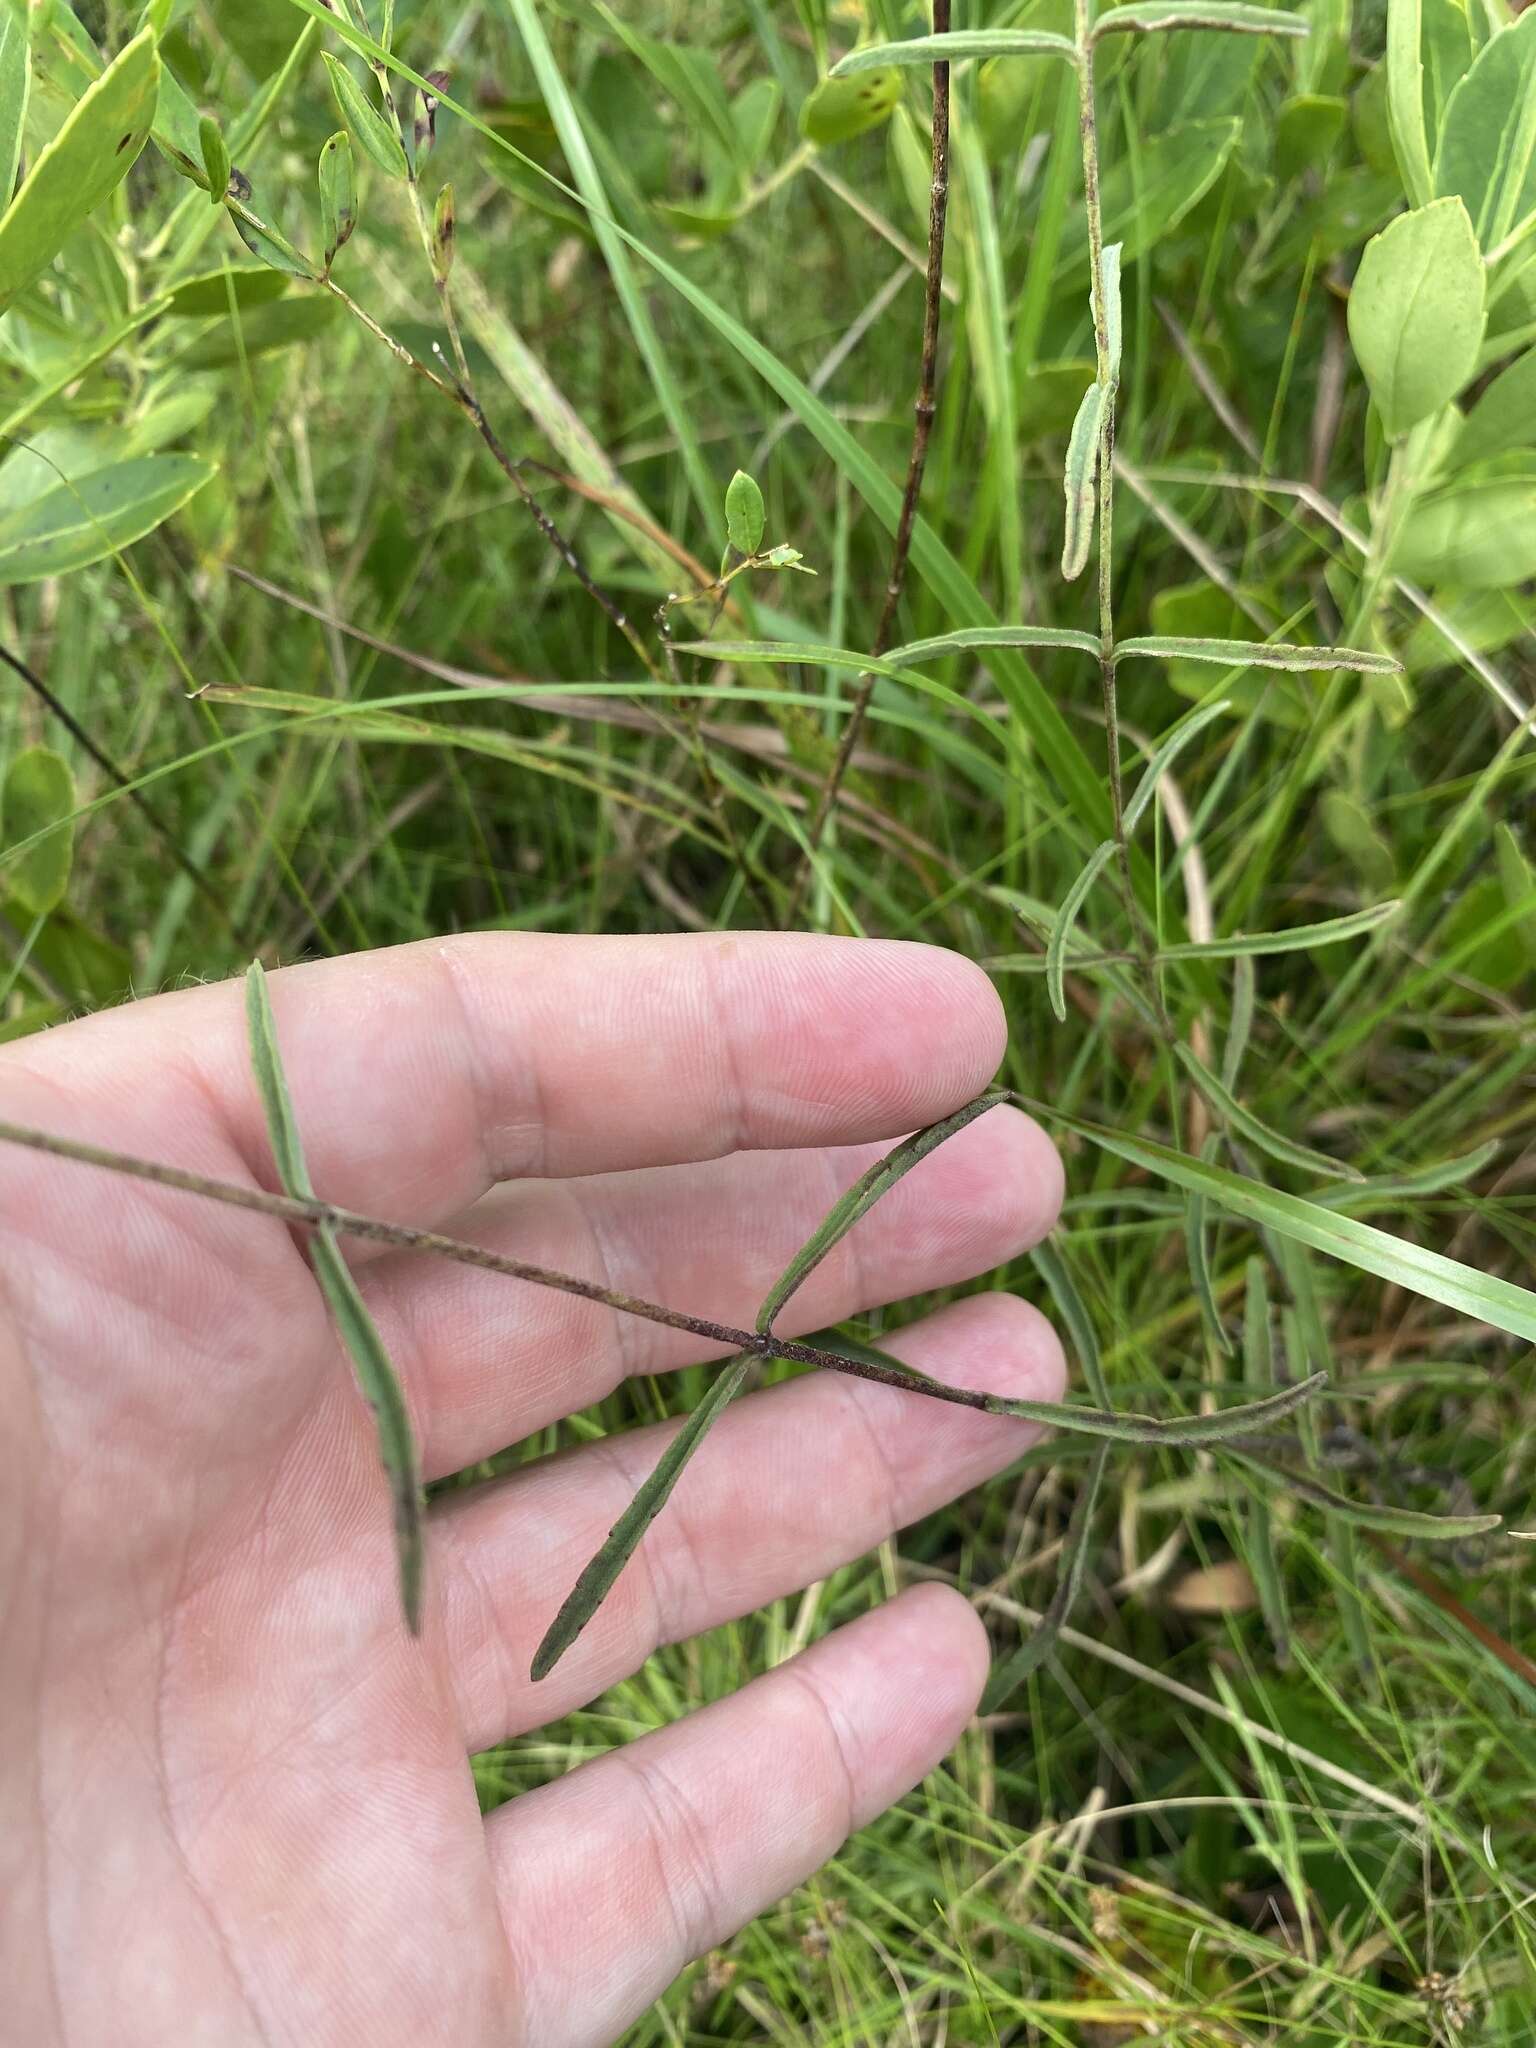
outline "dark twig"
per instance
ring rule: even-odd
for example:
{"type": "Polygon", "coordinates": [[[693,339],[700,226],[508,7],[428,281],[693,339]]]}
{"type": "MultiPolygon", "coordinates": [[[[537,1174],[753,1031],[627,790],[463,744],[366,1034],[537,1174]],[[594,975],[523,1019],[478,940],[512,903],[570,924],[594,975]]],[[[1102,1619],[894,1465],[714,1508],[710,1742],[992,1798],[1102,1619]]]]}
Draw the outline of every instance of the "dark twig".
{"type": "MultiPolygon", "coordinates": [[[[914,431],[884,600],[870,652],[878,660],[890,645],[905,580],[935,409],[948,191],[950,88],[948,63],[934,64],[929,232],[919,386],[914,409],[914,431]]],[[[793,924],[802,901],[815,856],[856,747],[876,682],[873,672],[860,677],[834,762],[807,831],[804,860],[792,893],[786,923],[793,924]]],[[[933,0],[933,32],[946,34],[950,25],[950,0],[933,0]]]]}
{"type": "Polygon", "coordinates": [[[0,642],[0,659],[29,687],[87,755],[125,794],[152,828],[177,866],[215,911],[224,925],[239,938],[226,902],[205,873],[179,843],[171,829],[124,769],[97,743],[41,677],[25,661],[0,642]]]}

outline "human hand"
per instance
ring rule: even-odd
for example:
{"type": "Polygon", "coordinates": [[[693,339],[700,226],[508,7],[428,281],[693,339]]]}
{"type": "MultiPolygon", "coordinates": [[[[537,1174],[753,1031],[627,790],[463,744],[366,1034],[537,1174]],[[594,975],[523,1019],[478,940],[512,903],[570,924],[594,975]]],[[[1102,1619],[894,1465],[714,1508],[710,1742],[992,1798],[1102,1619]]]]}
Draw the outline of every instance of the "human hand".
{"type": "MultiPolygon", "coordinates": [[[[939,1761],[976,1706],[988,1659],[983,1629],[958,1594],[919,1586],[740,1691],[481,1819],[466,1756],[570,1712],[671,1643],[802,1587],[1000,1469],[1032,1438],[1030,1427],[823,1373],[744,1398],[724,1416],[603,1607],[549,1680],[528,1681],[533,1646],[674,1425],[614,1437],[441,1500],[430,1515],[423,1637],[403,1629],[377,1440],[298,1239],[284,1223],[14,1150],[0,1183],[0,1969],[9,2039],[32,2048],[445,2042],[568,2048],[608,2043],[684,1966],[793,1886],[939,1761]]],[[[954,1109],[988,1081],[1004,1050],[1001,1006],[979,970],[929,947],[787,937],[621,939],[485,935],[299,968],[272,978],[272,1002],[315,1187],[334,1201],[463,1236],[721,1321],[743,1321],[840,1191],[897,1135],[954,1109]]],[[[465,1267],[349,1244],[369,1304],[404,1381],[428,1479],[448,1475],[605,1396],[621,1379],[698,1360],[697,1338],[465,1267]]],[[[0,1054],[3,1116],[244,1184],[275,1185],[235,984],[162,997],[28,1039],[0,1054]]],[[[1034,1243],[1053,1222],[1062,1186],[1054,1151],[1027,1117],[998,1108],[931,1155],[818,1268],[784,1316],[786,1335],[984,1272],[1034,1243]]],[[[889,1347],[931,1375],[1049,1400],[1061,1389],[1061,1349],[1033,1309],[993,1291],[933,1315],[889,1347]]]]}

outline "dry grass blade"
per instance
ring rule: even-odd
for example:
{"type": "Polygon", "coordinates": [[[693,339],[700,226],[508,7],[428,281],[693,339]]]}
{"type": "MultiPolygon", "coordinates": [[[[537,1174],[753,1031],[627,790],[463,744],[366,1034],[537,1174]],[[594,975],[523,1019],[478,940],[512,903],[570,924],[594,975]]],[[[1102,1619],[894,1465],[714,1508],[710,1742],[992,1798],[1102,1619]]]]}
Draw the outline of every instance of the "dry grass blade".
{"type": "MultiPolygon", "coordinates": [[[[318,1283],[352,1361],[359,1385],[375,1415],[381,1459],[388,1477],[393,1501],[401,1600],[406,1622],[413,1636],[420,1631],[424,1541],[422,1494],[418,1454],[402,1387],[338,1244],[334,1227],[321,1223],[312,1241],[311,1256],[318,1283]]],[[[306,1200],[315,1197],[281,1060],[266,979],[260,963],[253,963],[246,977],[246,1014],[252,1060],[280,1179],[289,1194],[306,1200]]]]}
{"type": "Polygon", "coordinates": [[[670,1496],[682,1472],[716,1419],[741,1389],[754,1357],[744,1353],[720,1371],[609,1533],[608,1538],[581,1573],[539,1645],[531,1664],[530,1677],[536,1682],[546,1677],[583,1631],[670,1496]]]}
{"type": "Polygon", "coordinates": [[[1263,1460],[1255,1459],[1235,1450],[1227,1452],[1236,1462],[1271,1481],[1279,1479],[1287,1492],[1357,1527],[1382,1534],[1433,1541],[1460,1541],[1492,1533],[1502,1527],[1503,1517],[1497,1513],[1476,1512],[1439,1514],[1350,1499],[1289,1468],[1282,1471],[1263,1460]]]}

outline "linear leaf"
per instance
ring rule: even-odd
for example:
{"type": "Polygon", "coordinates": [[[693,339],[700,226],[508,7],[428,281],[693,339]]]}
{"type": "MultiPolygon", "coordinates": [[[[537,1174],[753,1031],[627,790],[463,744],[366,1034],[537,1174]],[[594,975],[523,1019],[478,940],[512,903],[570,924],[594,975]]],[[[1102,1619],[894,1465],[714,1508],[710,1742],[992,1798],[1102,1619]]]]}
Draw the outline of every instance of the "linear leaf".
{"type": "MultiPolygon", "coordinates": [[[[424,1530],[419,1458],[401,1385],[332,1230],[322,1225],[312,1234],[311,1257],[317,1280],[351,1359],[359,1386],[375,1415],[381,1459],[391,1486],[402,1609],[411,1634],[420,1633],[424,1530]]],[[[282,1063],[265,975],[260,963],[254,961],[246,976],[246,1016],[251,1057],[275,1161],[285,1193],[305,1198],[315,1196],[282,1063]]]]}
{"type": "Polygon", "coordinates": [[[0,219],[0,311],[49,267],[61,248],[122,181],[148,139],[161,75],[153,30],[146,27],[88,87],[52,140],[40,151],[23,184],[0,219]]]}
{"type": "Polygon", "coordinates": [[[1020,1648],[990,1676],[978,1711],[995,1714],[1052,1652],[1080,1594],[1094,1516],[1110,1452],[1106,1445],[1095,1451],[1073,1507],[1065,1541],[1057,1585],[1047,1610],[1020,1648]]]}
{"type": "Polygon", "coordinates": [[[1395,1206],[1404,1200],[1434,1194],[1462,1186],[1484,1169],[1500,1152],[1501,1142],[1494,1138],[1458,1156],[1402,1173],[1364,1179],[1355,1185],[1326,1191],[1315,1198],[1330,1207],[1350,1210],[1377,1205],[1395,1206]]]}
{"type": "Polygon", "coordinates": [[[812,1236],[801,1246],[763,1301],[754,1326],[761,1333],[769,1333],[778,1314],[811,1273],[872,1206],[936,1148],[982,1114],[1006,1099],[1006,1090],[989,1090],[958,1110],[908,1137],[872,1166],[835,1203],[812,1236]]]}
{"type": "MultiPolygon", "coordinates": [[[[1276,1549],[1268,1492],[1255,1488],[1249,1506],[1247,1556],[1278,1663],[1284,1665],[1289,1659],[1290,1630],[1284,1584],[1276,1549]]],[[[1273,1384],[1275,1379],[1269,1298],[1264,1261],[1252,1256],[1246,1266],[1243,1347],[1245,1374],[1250,1383],[1273,1384]]]]}
{"type": "Polygon", "coordinates": [[[533,1682],[545,1678],[576,1640],[618,1578],[648,1529],[667,1501],[683,1471],[715,1420],[741,1389],[754,1358],[744,1352],[721,1369],[612,1528],[602,1546],[580,1574],[536,1650],[529,1673],[533,1682]]]}
{"type": "MultiPolygon", "coordinates": [[[[1122,243],[1116,242],[1103,247],[1101,264],[1105,290],[1105,325],[1109,376],[1112,383],[1118,380],[1121,367],[1123,339],[1122,332],[1121,269],[1122,243]]],[[[1097,287],[1093,288],[1092,298],[1097,299],[1097,287]]]]}
{"type": "Polygon", "coordinates": [[[1327,1374],[1320,1373],[1276,1393],[1217,1413],[1160,1418],[1131,1413],[1101,1411],[1080,1406],[992,1396],[987,1401],[987,1410],[1071,1432],[1123,1442],[1176,1447],[1211,1444],[1266,1428],[1290,1415],[1327,1383],[1327,1374]]]}
{"type": "Polygon", "coordinates": [[[1232,668],[1249,666],[1301,672],[1347,670],[1373,674],[1401,674],[1401,665],[1393,657],[1366,650],[1327,646],[1314,647],[1183,636],[1138,636],[1116,644],[1115,659],[1136,656],[1204,662],[1232,668]]]}
{"type": "Polygon", "coordinates": [[[1399,172],[1412,207],[1422,207],[1430,201],[1434,192],[1424,104],[1424,76],[1422,56],[1422,0],[1387,0],[1386,67],[1388,126],[1399,172]]]}
{"type": "Polygon", "coordinates": [[[1311,32],[1306,18],[1296,13],[1247,4],[1242,0],[1198,0],[1193,6],[1186,0],[1131,0],[1131,4],[1112,7],[1100,15],[1093,25],[1091,39],[1095,43],[1105,36],[1120,33],[1151,33],[1178,30],[1208,30],[1244,34],[1270,34],[1304,37],[1311,32]]]}
{"type": "Polygon", "coordinates": [[[838,79],[876,68],[961,62],[967,59],[1026,56],[1056,56],[1075,59],[1075,46],[1069,37],[1047,31],[974,29],[921,36],[892,43],[872,45],[845,55],[831,70],[828,76],[838,79]]]}
{"type": "Polygon", "coordinates": [[[1283,1485],[1284,1490],[1356,1526],[1383,1533],[1434,1541],[1457,1541],[1490,1533],[1502,1527],[1503,1517],[1497,1513],[1438,1514],[1350,1500],[1286,1466],[1283,1471],[1263,1461],[1229,1449],[1226,1454],[1238,1463],[1283,1485]]]}
{"type": "Polygon", "coordinates": [[[323,59],[338,110],[346,126],[362,151],[379,168],[392,177],[403,180],[410,176],[409,166],[400,136],[382,111],[374,106],[344,63],[330,52],[322,52],[323,59]]]}
{"type": "Polygon", "coordinates": [[[1127,834],[1133,831],[1151,802],[1161,777],[1188,742],[1229,708],[1229,701],[1224,699],[1201,707],[1179,725],[1155,752],[1149,765],[1126,806],[1124,814],[1124,828],[1127,834]]]}
{"type": "Polygon", "coordinates": [[[11,200],[21,153],[31,89],[32,69],[27,28],[21,15],[0,10],[0,211],[7,207],[11,200]]]}
{"type": "Polygon", "coordinates": [[[1256,977],[1251,955],[1239,955],[1234,966],[1232,999],[1227,1033],[1223,1048],[1221,1075],[1222,1086],[1230,1092],[1235,1092],[1251,1034],[1256,998],[1256,977]]]}
{"type": "Polygon", "coordinates": [[[1064,469],[1065,523],[1061,566],[1063,577],[1070,581],[1081,574],[1087,562],[1093,535],[1096,477],[1101,431],[1108,395],[1107,387],[1096,381],[1085,392],[1071,431],[1064,469]]]}
{"type": "Polygon", "coordinates": [[[1035,1247],[1031,1260],[1044,1280],[1057,1310],[1071,1337],[1078,1354],[1090,1395],[1099,1406],[1107,1410],[1112,1407],[1094,1323],[1066,1264],[1056,1247],[1047,1239],[1035,1247]]]}
{"type": "Polygon", "coordinates": [[[1183,1041],[1176,1043],[1173,1050],[1200,1089],[1222,1116],[1267,1154],[1302,1171],[1334,1179],[1358,1180],[1362,1177],[1355,1168],[1289,1138],[1267,1125],[1236,1098],[1183,1041]]]}
{"type": "Polygon", "coordinates": [[[890,651],[891,661],[910,665],[960,652],[997,648],[1072,649],[1099,659],[1100,644],[1096,636],[1080,630],[1030,625],[1002,625],[993,627],[962,628],[948,633],[905,644],[890,651]]]}
{"type": "Polygon", "coordinates": [[[1284,1193],[1144,1137],[1115,1130],[1021,1095],[1016,1097],[1026,1108],[1173,1185],[1201,1192],[1230,1212],[1465,1315],[1531,1342],[1536,1342],[1536,1293],[1333,1211],[1314,1201],[1284,1193]]]}
{"type": "Polygon", "coordinates": [[[1392,899],[1340,917],[1266,933],[1234,934],[1215,941],[1179,942],[1159,948],[1159,959],[1203,958],[1209,960],[1267,956],[1330,946],[1368,933],[1397,915],[1401,907],[1401,899],[1392,899]]]}
{"type": "Polygon", "coordinates": [[[1116,852],[1116,841],[1106,840],[1096,848],[1069,888],[1051,928],[1045,959],[1048,993],[1053,1011],[1060,1023],[1066,1020],[1064,981],[1066,948],[1081,907],[1099,874],[1116,852]]]}
{"type": "MultiPolygon", "coordinates": [[[[1206,1197],[1201,1193],[1190,1191],[1185,1194],[1184,1224],[1187,1258],[1197,1302],[1207,1333],[1215,1348],[1230,1356],[1235,1348],[1222,1320],[1210,1273],[1206,1217],[1206,1197]]],[[[1205,1156],[1220,1142],[1218,1133],[1207,1136],[1205,1156]]]]}

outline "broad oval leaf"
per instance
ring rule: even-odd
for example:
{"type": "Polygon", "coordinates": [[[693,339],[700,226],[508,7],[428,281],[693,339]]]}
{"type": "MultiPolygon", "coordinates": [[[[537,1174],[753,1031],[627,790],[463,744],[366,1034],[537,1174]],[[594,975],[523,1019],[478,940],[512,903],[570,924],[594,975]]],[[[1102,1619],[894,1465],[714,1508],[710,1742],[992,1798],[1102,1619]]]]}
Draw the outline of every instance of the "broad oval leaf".
{"type": "Polygon", "coordinates": [[[733,475],[725,495],[725,509],[729,544],[741,555],[750,556],[756,554],[764,536],[766,517],[762,491],[753,477],[738,469],[733,475]]]}
{"type": "Polygon", "coordinates": [[[1447,583],[1478,591],[1513,587],[1536,575],[1536,475],[1487,478],[1465,483],[1415,506],[1404,523],[1392,566],[1401,574],[1421,583],[1447,583]]]}
{"type": "Polygon", "coordinates": [[[1536,210],[1536,15],[1529,11],[1491,37],[1449,95],[1434,165],[1435,192],[1463,199],[1476,237],[1485,254],[1498,246],[1517,223],[1536,210]]]}
{"type": "Polygon", "coordinates": [[[862,70],[856,77],[828,76],[804,101],[800,115],[800,129],[804,138],[822,148],[854,138],[887,121],[901,94],[901,71],[885,65],[862,70]]]}
{"type": "Polygon", "coordinates": [[[0,799],[0,824],[6,846],[17,845],[39,834],[47,834],[4,869],[5,892],[32,918],[48,917],[64,897],[71,869],[73,845],[72,819],[77,808],[73,780],[67,762],[51,748],[39,745],[17,752],[6,771],[0,799]]]}
{"type": "Polygon", "coordinates": [[[1399,217],[1367,244],[1347,303],[1349,335],[1389,439],[1396,439],[1453,399],[1475,372],[1485,324],[1485,269],[1467,210],[1460,197],[1448,197],[1399,217]]]}
{"type": "Polygon", "coordinates": [[[216,465],[196,456],[172,454],[132,459],[100,469],[74,483],[62,483],[0,523],[0,585],[25,583],[83,568],[142,538],[184,505],[216,472],[216,465]]]}
{"type": "Polygon", "coordinates": [[[1095,490],[1102,427],[1109,389],[1096,380],[1085,392],[1072,428],[1064,469],[1065,521],[1061,567],[1064,578],[1070,581],[1082,574],[1091,548],[1094,524],[1095,490]]]}
{"type": "Polygon", "coordinates": [[[42,150],[0,222],[0,311],[45,271],[66,242],[120,183],[144,146],[153,120],[161,68],[151,29],[139,34],[87,89],[51,142],[42,150]]]}
{"type": "Polygon", "coordinates": [[[329,51],[322,54],[338,109],[344,122],[361,149],[386,174],[402,180],[409,178],[409,166],[400,137],[386,116],[374,106],[346,66],[329,51]]]}
{"type": "Polygon", "coordinates": [[[1206,30],[1255,35],[1270,34],[1304,37],[1310,33],[1309,21],[1300,14],[1247,4],[1239,0],[1165,0],[1130,0],[1130,4],[1109,8],[1093,23],[1092,40],[1119,33],[1152,33],[1179,30],[1206,30]]]}
{"type": "Polygon", "coordinates": [[[172,293],[167,312],[170,316],[199,318],[228,316],[232,306],[242,314],[274,300],[289,289],[286,275],[271,269],[228,265],[186,280],[172,293]]]}
{"type": "Polygon", "coordinates": [[[832,67],[829,77],[835,81],[880,67],[955,63],[973,58],[982,59],[1037,56],[1074,57],[1076,48],[1070,38],[1056,33],[1036,30],[977,29],[952,31],[872,46],[850,53],[832,67]]]}

